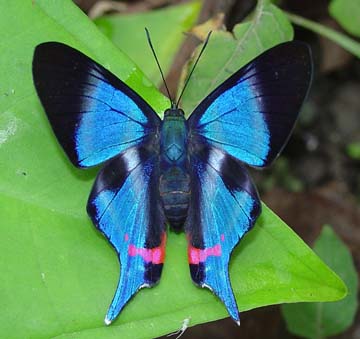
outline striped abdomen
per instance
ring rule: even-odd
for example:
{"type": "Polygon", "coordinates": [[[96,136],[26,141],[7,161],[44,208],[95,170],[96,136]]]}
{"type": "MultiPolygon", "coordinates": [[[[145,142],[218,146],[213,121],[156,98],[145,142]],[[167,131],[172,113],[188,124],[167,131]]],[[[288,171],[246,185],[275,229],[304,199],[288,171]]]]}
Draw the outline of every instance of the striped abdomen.
{"type": "Polygon", "coordinates": [[[190,196],[190,176],[180,168],[175,166],[166,171],[160,178],[160,185],[159,189],[163,204],[165,215],[170,224],[171,227],[176,230],[180,230],[186,220],[190,196]]]}

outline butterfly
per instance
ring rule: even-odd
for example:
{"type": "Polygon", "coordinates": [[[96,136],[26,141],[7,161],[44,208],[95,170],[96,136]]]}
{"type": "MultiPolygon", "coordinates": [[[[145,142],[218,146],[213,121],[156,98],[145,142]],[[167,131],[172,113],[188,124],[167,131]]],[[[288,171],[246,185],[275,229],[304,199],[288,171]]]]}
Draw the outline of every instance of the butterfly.
{"type": "Polygon", "coordinates": [[[171,100],[171,107],[165,111],[163,121],[141,96],[105,68],[76,49],[59,42],[45,42],[36,47],[33,59],[33,77],[36,90],[56,137],[70,160],[77,167],[86,168],[105,163],[97,176],[87,203],[87,211],[94,224],[105,236],[117,252],[121,265],[119,282],[104,322],[108,325],[117,317],[131,297],[141,288],[153,286],[159,281],[165,257],[166,223],[174,230],[184,230],[188,240],[188,258],[191,276],[195,284],[208,288],[221,299],[233,320],[239,323],[239,313],[230,282],[228,268],[231,253],[240,240],[253,226],[261,211],[259,195],[244,165],[262,168],[271,164],[286,144],[310,86],[312,75],[312,59],[309,47],[304,43],[293,41],[280,44],[268,50],[237,71],[207,96],[186,120],[183,110],[171,100]]]}

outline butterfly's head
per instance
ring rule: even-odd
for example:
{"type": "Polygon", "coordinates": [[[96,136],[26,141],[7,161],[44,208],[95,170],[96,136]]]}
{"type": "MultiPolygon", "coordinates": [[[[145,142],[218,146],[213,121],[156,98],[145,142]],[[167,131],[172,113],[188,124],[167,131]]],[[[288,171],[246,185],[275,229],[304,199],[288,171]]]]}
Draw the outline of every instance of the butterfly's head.
{"type": "Polygon", "coordinates": [[[184,112],[183,110],[178,108],[172,108],[174,107],[167,109],[164,113],[164,117],[180,117],[178,116],[184,117],[184,112]]]}

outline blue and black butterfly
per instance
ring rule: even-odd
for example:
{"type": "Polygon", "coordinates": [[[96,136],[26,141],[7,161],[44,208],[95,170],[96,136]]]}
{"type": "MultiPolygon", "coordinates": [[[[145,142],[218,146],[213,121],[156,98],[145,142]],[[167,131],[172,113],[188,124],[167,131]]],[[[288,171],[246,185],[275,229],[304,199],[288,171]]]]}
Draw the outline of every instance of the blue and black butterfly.
{"type": "Polygon", "coordinates": [[[175,230],[185,229],[188,241],[188,258],[192,280],[199,286],[209,288],[222,300],[232,318],[239,324],[239,314],[229,278],[228,267],[231,253],[240,240],[252,227],[261,211],[261,203],[256,189],[243,164],[261,168],[270,165],[286,144],[310,85],[312,74],[311,52],[305,43],[292,41],[284,43],[270,49],[236,72],[206,97],[186,120],[182,109],[172,101],[162,120],[141,96],[105,68],[77,50],[62,43],[48,42],[36,46],[33,62],[33,76],[36,90],[57,138],[71,161],[77,167],[85,168],[105,163],[98,175],[89,197],[87,211],[93,222],[117,251],[121,264],[121,274],[116,292],[105,319],[105,324],[110,324],[118,315],[129,300],[140,288],[153,286],[159,281],[165,257],[166,221],[175,230]]]}

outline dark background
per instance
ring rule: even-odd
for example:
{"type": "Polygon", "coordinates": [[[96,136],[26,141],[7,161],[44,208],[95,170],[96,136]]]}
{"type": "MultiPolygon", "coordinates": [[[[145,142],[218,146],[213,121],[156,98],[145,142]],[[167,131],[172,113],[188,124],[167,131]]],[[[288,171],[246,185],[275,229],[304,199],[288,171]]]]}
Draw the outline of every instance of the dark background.
{"type": "MultiPolygon", "coordinates": [[[[348,144],[355,141],[360,142],[360,60],[328,40],[309,31],[295,27],[295,38],[309,43],[313,51],[315,66],[314,82],[308,99],[304,107],[293,135],[283,153],[272,168],[259,172],[252,171],[263,201],[289,225],[311,246],[319,234],[324,224],[330,224],[351,250],[357,271],[360,272],[360,211],[359,207],[360,195],[360,160],[353,159],[345,152],[348,144]]],[[[197,326],[187,329],[181,339],[195,338],[268,338],[298,338],[287,332],[285,323],[281,316],[280,306],[272,306],[242,313],[242,323],[240,329],[229,319],[222,320],[197,326]]],[[[225,13],[225,26],[229,30],[248,15],[257,3],[252,0],[227,0],[221,1],[209,0],[204,2],[199,21],[203,22],[220,12],[225,13]]],[[[328,15],[329,2],[324,0],[285,0],[279,2],[281,8],[343,32],[342,28],[328,15]]],[[[177,56],[167,78],[171,92],[175,92],[181,68],[187,60],[196,46],[196,39],[188,37],[177,56]]],[[[154,9],[186,1],[147,0],[149,1],[122,1],[120,9],[123,14],[154,9]]],[[[347,339],[360,338],[360,316],[359,312],[351,328],[341,335],[333,337],[347,339]]],[[[76,3],[87,13],[91,13],[97,0],[77,0],[76,3]]]]}

